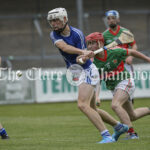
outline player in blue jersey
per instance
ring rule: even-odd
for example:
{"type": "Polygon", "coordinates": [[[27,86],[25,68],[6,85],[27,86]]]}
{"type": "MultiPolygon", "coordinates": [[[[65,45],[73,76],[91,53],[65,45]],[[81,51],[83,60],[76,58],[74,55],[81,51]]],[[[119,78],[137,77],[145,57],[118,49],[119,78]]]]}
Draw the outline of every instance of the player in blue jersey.
{"type": "Polygon", "coordinates": [[[3,129],[3,127],[0,122],[0,135],[2,139],[9,139],[9,137],[5,129],[4,127],[3,129]]]}
{"type": "MultiPolygon", "coordinates": [[[[4,129],[1,123],[0,124],[0,135],[2,139],[9,139],[9,137],[5,129],[5,127],[4,129]]],[[[0,67],[1,65],[1,56],[0,58],[0,67]]]]}
{"type": "MultiPolygon", "coordinates": [[[[68,25],[68,20],[67,11],[63,8],[57,8],[48,12],[48,14],[47,19],[49,23],[52,30],[54,30],[50,33],[50,37],[54,44],[59,50],[65,61],[68,69],[71,65],[77,64],[76,60],[77,56],[81,55],[85,55],[92,56],[94,55],[92,51],[87,51],[86,48],[85,38],[82,32],[78,29],[68,25]]],[[[95,104],[95,101],[91,98],[93,97],[96,84],[99,82],[99,75],[98,71],[96,67],[91,61],[92,60],[88,60],[85,64],[81,65],[84,70],[85,74],[85,78],[83,82],[79,85],[78,100],[78,106],[79,108],[88,118],[96,127],[100,132],[102,136],[103,140],[98,143],[109,143],[114,142],[109,132],[104,124],[100,115],[99,114],[91,105],[95,104]]],[[[123,130],[124,130],[124,126],[123,125],[119,123],[114,121],[116,125],[116,129],[123,130]]]]}

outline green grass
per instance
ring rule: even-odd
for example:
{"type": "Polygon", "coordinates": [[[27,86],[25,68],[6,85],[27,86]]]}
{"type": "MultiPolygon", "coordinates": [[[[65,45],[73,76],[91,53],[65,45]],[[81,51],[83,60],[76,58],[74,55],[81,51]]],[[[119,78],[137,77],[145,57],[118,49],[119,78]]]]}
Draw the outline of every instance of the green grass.
{"type": "MultiPolygon", "coordinates": [[[[133,123],[137,132],[140,136],[140,140],[130,140],[126,141],[120,139],[118,142],[110,144],[96,144],[96,142],[101,140],[101,138],[98,131],[82,113],[78,109],[75,102],[71,103],[59,103],[37,104],[11,105],[0,105],[0,121],[7,130],[11,140],[0,140],[0,150],[100,150],[98,149],[105,150],[150,150],[150,116],[147,116],[141,119],[140,119],[133,123]]],[[[135,107],[150,106],[150,99],[139,99],[135,101],[135,107]]],[[[110,113],[117,118],[111,110],[110,107],[110,101],[103,101],[101,108],[105,109],[110,113]]],[[[113,132],[112,127],[108,125],[107,126],[111,133],[113,132]]]]}

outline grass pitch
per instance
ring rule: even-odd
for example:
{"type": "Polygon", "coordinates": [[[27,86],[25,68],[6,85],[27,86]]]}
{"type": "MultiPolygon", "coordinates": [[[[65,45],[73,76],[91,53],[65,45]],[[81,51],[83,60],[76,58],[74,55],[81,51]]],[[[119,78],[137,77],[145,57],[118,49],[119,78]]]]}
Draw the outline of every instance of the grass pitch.
{"type": "MultiPolygon", "coordinates": [[[[105,150],[150,150],[150,116],[147,116],[134,122],[135,129],[138,133],[141,139],[137,140],[121,140],[125,135],[121,136],[118,142],[109,144],[97,144],[96,142],[102,140],[97,130],[83,114],[79,111],[75,102],[72,103],[59,103],[37,104],[10,105],[0,105],[0,121],[6,129],[10,137],[10,140],[0,140],[0,150],[100,150],[98,149],[105,150]]],[[[136,99],[134,105],[135,107],[150,106],[150,99],[136,99]]],[[[110,101],[102,101],[101,107],[110,113],[117,118],[112,111],[110,107],[110,101]]],[[[107,125],[107,126],[111,133],[114,131],[111,126],[107,125]]]]}

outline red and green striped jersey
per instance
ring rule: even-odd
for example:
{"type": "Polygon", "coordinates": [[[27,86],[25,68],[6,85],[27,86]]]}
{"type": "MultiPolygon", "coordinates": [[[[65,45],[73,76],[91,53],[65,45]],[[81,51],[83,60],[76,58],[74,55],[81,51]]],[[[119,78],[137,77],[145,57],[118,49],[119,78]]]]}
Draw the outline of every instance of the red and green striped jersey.
{"type": "Polygon", "coordinates": [[[129,72],[125,69],[124,64],[126,58],[128,54],[128,49],[125,49],[117,47],[113,49],[104,50],[104,58],[100,58],[96,56],[95,56],[94,60],[94,64],[95,64],[99,71],[101,80],[103,80],[107,83],[106,84],[107,89],[112,90],[114,90],[118,83],[122,81],[123,80],[130,78],[130,76],[129,72]]]}
{"type": "MultiPolygon", "coordinates": [[[[122,32],[122,31],[127,30],[129,30],[118,25],[117,28],[116,32],[112,31],[110,28],[103,32],[104,40],[105,41],[104,45],[107,45],[111,43],[117,39],[118,39],[118,38],[122,32]]],[[[126,44],[120,45],[118,45],[122,48],[129,48],[135,44],[135,40],[134,42],[126,44]]]]}

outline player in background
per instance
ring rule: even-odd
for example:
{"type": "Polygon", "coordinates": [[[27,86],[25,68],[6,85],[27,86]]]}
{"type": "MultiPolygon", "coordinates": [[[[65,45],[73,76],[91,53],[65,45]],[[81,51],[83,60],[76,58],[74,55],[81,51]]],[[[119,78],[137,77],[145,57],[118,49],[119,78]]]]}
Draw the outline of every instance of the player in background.
{"type": "MultiPolygon", "coordinates": [[[[1,123],[0,124],[0,135],[2,139],[9,139],[9,137],[5,129],[5,127],[4,129],[1,123]]],[[[1,56],[0,58],[0,67],[1,65],[1,56]]]]}
{"type": "MultiPolygon", "coordinates": [[[[124,30],[129,30],[119,25],[120,19],[118,11],[114,10],[110,10],[110,11],[105,12],[106,16],[107,23],[109,27],[106,31],[103,32],[104,40],[104,45],[107,45],[111,43],[117,39],[124,30]]],[[[126,59],[126,61],[125,66],[128,71],[132,74],[133,72],[133,68],[132,64],[133,58],[132,56],[128,56],[126,59]]],[[[137,50],[137,46],[135,40],[131,43],[119,45],[117,46],[124,48],[130,48],[134,50],[137,50]]]]}
{"type": "Polygon", "coordinates": [[[0,124],[0,135],[2,139],[9,139],[9,137],[5,129],[5,127],[4,129],[1,123],[0,124]]]}
{"type": "MultiPolygon", "coordinates": [[[[120,20],[119,12],[115,10],[109,10],[111,11],[107,11],[105,14],[107,22],[107,23],[109,27],[106,31],[103,32],[104,40],[104,45],[107,45],[111,43],[117,39],[119,37],[123,30],[129,30],[125,28],[120,26],[119,24],[120,20]]],[[[133,68],[132,64],[133,58],[132,56],[128,56],[126,59],[126,61],[125,66],[127,70],[131,73],[132,76],[133,74],[133,68]]],[[[137,50],[137,46],[135,40],[134,42],[126,44],[118,45],[119,46],[123,48],[130,48],[134,50],[137,50]]],[[[130,135],[133,131],[133,128],[131,127],[128,132],[130,135]]],[[[134,99],[132,99],[131,103],[134,103],[134,99]]]]}
{"type": "MultiPolygon", "coordinates": [[[[133,128],[131,121],[134,121],[142,117],[150,114],[150,108],[146,107],[144,107],[138,108],[134,110],[132,105],[130,102],[132,99],[133,93],[135,89],[135,87],[132,76],[129,72],[124,66],[125,61],[127,56],[132,56],[148,61],[150,64],[150,57],[148,57],[141,53],[134,50],[125,48],[116,47],[112,49],[106,49],[102,52],[96,55],[94,59],[94,63],[97,67],[99,70],[100,75],[102,78],[100,79],[106,82],[107,89],[111,90],[113,94],[112,105],[113,106],[111,106],[113,110],[117,115],[118,116],[122,123],[126,124],[133,129],[133,132],[130,133],[128,139],[134,139],[138,138],[133,128]]],[[[104,48],[104,39],[102,34],[98,32],[94,32],[96,33],[92,33],[86,37],[87,44],[87,48],[92,50],[94,51],[100,48],[104,48]]],[[[87,56],[80,56],[78,57],[78,61],[79,63],[79,58],[83,58],[84,62],[90,58],[87,56]]],[[[117,138],[116,134],[111,135],[117,140],[117,138]]]]}
{"type": "MultiPolygon", "coordinates": [[[[120,22],[119,18],[119,14],[118,11],[114,10],[109,10],[111,11],[106,12],[106,17],[107,23],[109,27],[106,31],[103,32],[105,43],[105,45],[107,45],[111,43],[119,37],[123,30],[128,30],[118,25],[119,21],[120,22]]],[[[132,75],[133,69],[132,62],[133,58],[132,56],[128,56],[128,58],[126,58],[126,62],[125,66],[131,73],[132,75]]],[[[120,45],[119,45],[120,47],[129,48],[129,47],[133,49],[137,50],[137,46],[135,40],[134,42],[126,44],[120,45]]],[[[100,101],[99,96],[100,85],[97,85],[96,94],[97,92],[96,97],[96,102],[98,106],[100,105],[100,101]]],[[[134,102],[133,98],[132,100],[132,104],[134,102]]]]}
{"type": "MultiPolygon", "coordinates": [[[[114,10],[111,10],[106,12],[106,17],[109,28],[105,31],[103,32],[104,40],[105,41],[104,45],[107,45],[111,43],[117,39],[124,30],[129,30],[125,28],[120,26],[119,24],[120,20],[119,14],[118,11],[114,10]]],[[[123,48],[130,48],[134,50],[137,50],[137,46],[135,40],[134,42],[126,44],[121,45],[117,45],[123,48]]],[[[130,71],[132,70],[132,65],[131,67],[133,58],[132,56],[128,56],[126,59],[126,63],[125,65],[127,70],[130,71]]]]}
{"type": "MultiPolygon", "coordinates": [[[[53,30],[50,34],[51,39],[54,44],[59,50],[66,63],[67,67],[68,68],[74,64],[77,64],[76,60],[77,56],[82,55],[84,55],[93,56],[93,52],[85,50],[86,49],[86,45],[85,38],[82,32],[78,29],[71,26],[69,26],[67,12],[65,8],[57,8],[48,12],[48,14],[47,19],[49,23],[52,30],[53,30]]],[[[85,78],[84,82],[81,83],[78,88],[79,89],[78,96],[78,107],[88,118],[99,131],[102,137],[102,140],[98,143],[109,143],[114,142],[111,135],[110,134],[103,122],[101,117],[98,112],[91,107],[95,101],[94,102],[92,101],[96,99],[92,99],[95,90],[95,86],[99,81],[99,75],[98,71],[96,67],[91,61],[92,60],[87,60],[85,64],[81,65],[85,72],[86,77],[85,78]]],[[[122,130],[126,131],[126,127],[124,130],[124,125],[117,123],[116,128],[121,131],[122,130]]]]}

